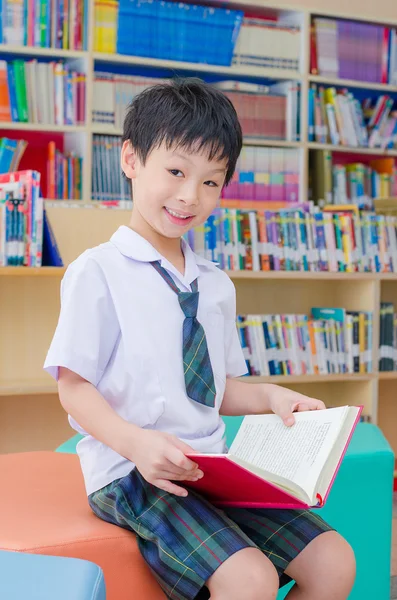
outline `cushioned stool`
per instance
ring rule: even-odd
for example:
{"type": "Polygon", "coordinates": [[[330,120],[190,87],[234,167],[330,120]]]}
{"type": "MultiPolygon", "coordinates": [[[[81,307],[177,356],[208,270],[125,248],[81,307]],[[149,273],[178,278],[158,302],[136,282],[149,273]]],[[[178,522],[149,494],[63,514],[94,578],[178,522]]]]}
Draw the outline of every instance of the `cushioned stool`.
{"type": "MultiPolygon", "coordinates": [[[[125,530],[103,522],[92,514],[88,506],[77,457],[69,454],[39,452],[0,456],[0,470],[3,488],[9,492],[0,496],[0,548],[47,554],[53,554],[88,559],[103,568],[107,591],[107,600],[164,600],[164,595],[140,555],[134,535],[125,530]]],[[[359,424],[326,506],[320,513],[346,537],[353,547],[357,558],[357,581],[349,600],[390,600],[390,562],[391,546],[393,453],[379,429],[370,424],[359,424]]],[[[227,418],[227,435],[229,444],[241,420],[237,418],[227,418]]],[[[279,595],[280,600],[287,594],[284,588],[279,595]]]]}
{"type": "MultiPolygon", "coordinates": [[[[51,452],[33,452],[16,454],[0,455],[1,484],[3,492],[0,496],[0,549],[20,551],[29,553],[79,558],[89,560],[102,568],[106,584],[106,600],[165,600],[165,596],[141,556],[134,536],[128,531],[102,521],[93,514],[88,504],[79,463],[78,456],[51,452]]],[[[9,600],[9,596],[0,593],[0,599],[9,600]]],[[[53,593],[52,599],[61,600],[57,593],[53,593]]],[[[0,573],[5,571],[0,562],[0,573]]],[[[28,593],[23,598],[32,598],[28,593]]],[[[71,594],[68,600],[75,599],[71,594]]]]}
{"type": "MultiPolygon", "coordinates": [[[[318,512],[349,541],[355,552],[357,563],[357,576],[355,586],[348,600],[390,600],[391,528],[392,524],[392,494],[394,459],[393,453],[379,428],[372,424],[360,423],[356,430],[325,507],[318,512]]],[[[224,417],[226,424],[227,443],[230,445],[237,431],[242,419],[238,417],[224,417]]],[[[76,435],[57,450],[67,452],[75,452],[76,444],[80,437],[76,435]]],[[[287,586],[280,591],[278,600],[282,600],[291,586],[287,586]]],[[[147,600],[137,594],[136,600],[147,600]]]]}
{"type": "Polygon", "coordinates": [[[7,600],[65,600],[105,600],[106,596],[104,580],[102,570],[91,562],[77,559],[11,552],[0,551],[0,598],[7,600]]]}

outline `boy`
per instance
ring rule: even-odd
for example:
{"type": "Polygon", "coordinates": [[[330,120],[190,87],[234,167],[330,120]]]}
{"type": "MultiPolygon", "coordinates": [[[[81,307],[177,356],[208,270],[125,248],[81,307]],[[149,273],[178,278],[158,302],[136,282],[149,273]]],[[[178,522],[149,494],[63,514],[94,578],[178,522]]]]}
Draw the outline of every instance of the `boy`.
{"type": "Polygon", "coordinates": [[[120,227],[109,242],[87,251],[69,266],[62,283],[62,307],[58,325],[44,366],[58,380],[60,400],[74,428],[85,435],[77,446],[90,505],[99,517],[135,532],[141,551],[169,599],[192,600],[207,586],[212,600],[269,600],[275,598],[279,587],[293,578],[297,583],[288,596],[288,600],[344,600],[351,590],[355,573],[354,555],[349,545],[316,514],[306,511],[237,509],[221,511],[184,486],[204,475],[186,454],[194,452],[224,452],[224,426],[220,415],[236,415],[274,411],[289,425],[294,424],[293,411],[325,408],[322,402],[271,384],[249,384],[236,379],[247,372],[235,325],[235,289],[228,276],[215,265],[195,255],[181,237],[191,228],[204,222],[216,206],[223,186],[231,180],[242,145],[241,129],[233,106],[223,94],[198,79],[184,79],[147,89],[133,101],[125,118],[121,163],[125,176],[131,180],[134,204],[129,226],[120,227]]]}

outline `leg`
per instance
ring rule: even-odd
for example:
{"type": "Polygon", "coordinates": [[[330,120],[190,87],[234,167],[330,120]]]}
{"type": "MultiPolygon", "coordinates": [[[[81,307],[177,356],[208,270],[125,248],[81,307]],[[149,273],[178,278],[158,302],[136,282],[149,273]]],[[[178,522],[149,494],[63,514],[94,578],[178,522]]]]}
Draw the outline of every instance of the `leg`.
{"type": "Polygon", "coordinates": [[[346,600],[352,588],[355,577],[355,560],[353,551],[347,542],[338,534],[334,531],[328,531],[316,537],[308,545],[289,565],[285,572],[297,583],[287,596],[288,600],[331,600],[346,600]]]}
{"type": "Polygon", "coordinates": [[[206,585],[211,587],[211,600],[275,600],[278,588],[278,579],[276,571],[271,563],[256,547],[254,542],[222,511],[217,509],[199,495],[190,490],[188,497],[178,497],[163,491],[147,483],[135,468],[129,475],[110,484],[89,497],[90,506],[99,517],[116,525],[129,529],[136,534],[140,551],[169,600],[193,600],[199,597],[208,598],[206,585]]]}
{"type": "Polygon", "coordinates": [[[214,573],[210,578],[207,583],[211,596],[211,600],[275,600],[279,587],[279,580],[277,572],[270,560],[266,557],[256,548],[246,548],[237,552],[227,559],[214,573]]]}

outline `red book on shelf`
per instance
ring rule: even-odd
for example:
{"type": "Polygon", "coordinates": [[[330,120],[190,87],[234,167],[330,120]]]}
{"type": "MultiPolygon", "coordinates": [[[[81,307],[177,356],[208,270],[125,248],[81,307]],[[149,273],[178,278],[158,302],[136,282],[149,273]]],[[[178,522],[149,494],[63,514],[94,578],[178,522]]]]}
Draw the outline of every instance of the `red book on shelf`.
{"type": "Polygon", "coordinates": [[[272,414],[262,415],[252,415],[245,417],[227,454],[193,454],[188,456],[197,463],[204,473],[204,477],[196,482],[186,482],[186,487],[193,489],[207,498],[215,505],[243,507],[305,509],[322,507],[326,501],[362,411],[362,406],[345,406],[322,410],[295,413],[296,424],[288,428],[277,415],[272,414]]]}

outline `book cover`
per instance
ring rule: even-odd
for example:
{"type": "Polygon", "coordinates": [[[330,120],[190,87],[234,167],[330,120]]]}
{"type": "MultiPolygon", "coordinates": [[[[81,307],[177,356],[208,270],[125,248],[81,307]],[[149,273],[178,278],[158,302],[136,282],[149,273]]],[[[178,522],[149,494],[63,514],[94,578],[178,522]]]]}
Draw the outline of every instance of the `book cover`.
{"type": "Polygon", "coordinates": [[[188,482],[185,486],[200,493],[216,505],[258,508],[284,508],[297,509],[320,508],[325,504],[354,431],[363,410],[362,406],[354,407],[345,406],[322,410],[295,413],[296,424],[288,428],[276,414],[252,415],[245,417],[227,454],[192,454],[188,456],[197,463],[205,475],[196,482],[188,482]]]}

